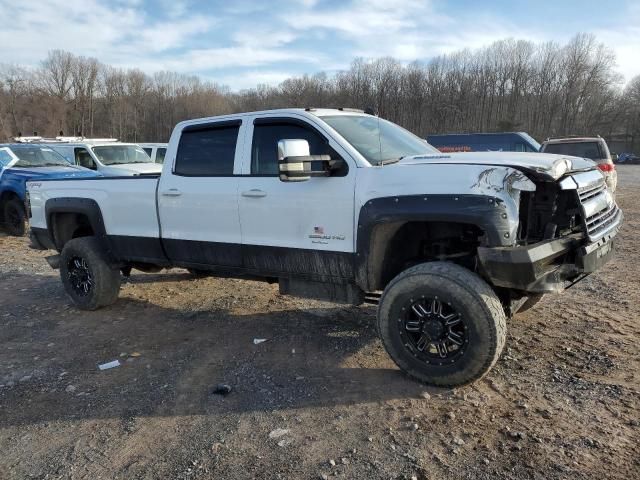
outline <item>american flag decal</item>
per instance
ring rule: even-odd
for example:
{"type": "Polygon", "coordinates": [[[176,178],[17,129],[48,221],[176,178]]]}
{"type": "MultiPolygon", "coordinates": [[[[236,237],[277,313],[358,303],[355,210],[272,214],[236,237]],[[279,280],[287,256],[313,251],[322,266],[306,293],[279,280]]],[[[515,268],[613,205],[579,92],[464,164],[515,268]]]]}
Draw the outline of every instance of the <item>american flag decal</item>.
{"type": "Polygon", "coordinates": [[[323,235],[324,233],[324,228],[320,226],[315,226],[314,229],[314,234],[323,235]]]}

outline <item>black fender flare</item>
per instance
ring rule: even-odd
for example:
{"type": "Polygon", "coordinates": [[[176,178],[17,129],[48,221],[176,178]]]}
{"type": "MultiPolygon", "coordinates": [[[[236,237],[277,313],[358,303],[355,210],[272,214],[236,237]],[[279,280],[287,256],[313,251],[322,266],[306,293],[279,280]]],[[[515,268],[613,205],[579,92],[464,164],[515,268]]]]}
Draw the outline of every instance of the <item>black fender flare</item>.
{"type": "Polygon", "coordinates": [[[485,244],[493,246],[507,245],[512,243],[506,205],[502,199],[493,196],[468,194],[462,195],[437,194],[433,195],[415,195],[383,197],[368,200],[360,209],[357,226],[355,269],[357,284],[367,292],[377,288],[372,257],[374,231],[379,227],[387,225],[387,240],[396,232],[398,228],[408,222],[444,222],[468,224],[478,227],[485,235],[485,244]]]}
{"type": "Polygon", "coordinates": [[[45,215],[48,233],[51,240],[58,250],[61,250],[63,246],[59,242],[55,234],[52,216],[57,213],[72,213],[84,215],[88,220],[95,235],[104,245],[109,253],[111,251],[107,236],[102,213],[99,204],[94,200],[89,198],[73,197],[60,197],[47,200],[45,204],[45,215]]]}

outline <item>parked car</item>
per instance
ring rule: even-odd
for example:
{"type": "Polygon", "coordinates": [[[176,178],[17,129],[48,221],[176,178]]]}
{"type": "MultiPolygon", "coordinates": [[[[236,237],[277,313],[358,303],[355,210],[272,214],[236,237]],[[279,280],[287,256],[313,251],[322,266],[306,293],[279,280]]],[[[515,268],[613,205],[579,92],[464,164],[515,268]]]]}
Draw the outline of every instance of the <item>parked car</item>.
{"type": "Polygon", "coordinates": [[[621,153],[616,157],[618,158],[614,158],[614,163],[625,164],[640,164],[640,157],[632,153],[621,153]]]}
{"type": "Polygon", "coordinates": [[[542,145],[541,152],[587,158],[595,162],[600,170],[604,173],[607,185],[612,192],[615,192],[617,185],[617,174],[613,160],[606,142],[604,139],[599,137],[574,137],[552,138],[546,140],[542,145]]]}
{"type": "Polygon", "coordinates": [[[167,161],[159,178],[68,180],[29,183],[32,237],[35,245],[59,252],[47,260],[59,269],[66,292],[79,308],[93,310],[116,302],[122,277],[135,268],[148,272],[174,266],[226,276],[278,281],[281,293],[351,304],[378,302],[378,330],[385,348],[402,370],[424,382],[440,385],[459,385],[478,380],[495,364],[506,341],[506,318],[533,305],[544,293],[561,291],[611,260],[622,215],[604,184],[603,175],[590,160],[545,154],[495,152],[443,154],[418,137],[391,122],[359,112],[328,109],[287,109],[222,116],[182,122],[175,127],[169,143],[167,161]]]}
{"type": "Polygon", "coordinates": [[[36,180],[58,178],[97,177],[96,173],[83,168],[69,165],[65,159],[47,146],[24,143],[25,144],[0,144],[0,222],[5,228],[9,234],[20,236],[26,234],[26,222],[27,214],[25,210],[26,184],[27,180],[36,180]]]}
{"type": "Polygon", "coordinates": [[[138,145],[149,155],[154,163],[162,164],[164,161],[167,149],[167,143],[139,143],[138,145]]]}
{"type": "Polygon", "coordinates": [[[119,142],[111,140],[96,140],[86,141],[80,142],[53,142],[46,145],[55,150],[67,159],[72,164],[78,165],[98,172],[105,176],[124,176],[155,175],[161,172],[162,166],[154,163],[147,153],[137,144],[119,142]]]}
{"type": "Polygon", "coordinates": [[[508,151],[519,152],[538,152],[540,149],[540,144],[525,132],[505,132],[503,133],[481,133],[429,135],[427,138],[428,143],[435,147],[440,151],[445,153],[456,152],[508,151]]]}

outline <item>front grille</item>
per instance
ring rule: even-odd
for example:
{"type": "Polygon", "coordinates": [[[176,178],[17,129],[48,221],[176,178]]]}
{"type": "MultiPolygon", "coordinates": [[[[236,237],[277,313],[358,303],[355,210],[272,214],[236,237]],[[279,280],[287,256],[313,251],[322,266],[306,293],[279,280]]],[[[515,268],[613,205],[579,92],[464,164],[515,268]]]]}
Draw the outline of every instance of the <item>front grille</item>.
{"type": "Polygon", "coordinates": [[[591,172],[586,172],[591,174],[588,183],[585,184],[586,174],[579,174],[572,176],[578,186],[577,193],[583,211],[584,225],[590,241],[596,241],[617,225],[620,219],[620,211],[606,186],[604,178],[598,176],[595,180],[591,172]]]}
{"type": "Polygon", "coordinates": [[[604,181],[602,184],[591,187],[585,187],[582,191],[578,191],[580,202],[583,203],[592,198],[596,196],[606,189],[604,181]]]}
{"type": "Polygon", "coordinates": [[[590,236],[595,236],[608,229],[616,220],[618,211],[618,208],[614,203],[605,210],[597,213],[586,219],[587,229],[590,236]]]}

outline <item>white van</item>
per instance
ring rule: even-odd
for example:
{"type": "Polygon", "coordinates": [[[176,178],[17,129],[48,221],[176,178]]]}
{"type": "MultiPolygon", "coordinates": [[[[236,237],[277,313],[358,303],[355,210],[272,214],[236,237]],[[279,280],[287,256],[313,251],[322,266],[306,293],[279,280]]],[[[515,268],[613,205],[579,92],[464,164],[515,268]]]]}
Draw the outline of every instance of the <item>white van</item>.
{"type": "Polygon", "coordinates": [[[167,149],[167,143],[139,143],[138,145],[142,147],[145,152],[149,155],[154,163],[162,164],[164,161],[167,149]]]}
{"type": "Polygon", "coordinates": [[[71,163],[97,171],[105,176],[130,176],[159,174],[162,169],[162,165],[153,162],[149,156],[139,145],[130,143],[122,143],[108,139],[79,142],[72,142],[48,143],[47,146],[58,152],[71,163]]]}

